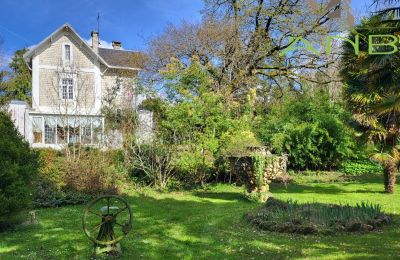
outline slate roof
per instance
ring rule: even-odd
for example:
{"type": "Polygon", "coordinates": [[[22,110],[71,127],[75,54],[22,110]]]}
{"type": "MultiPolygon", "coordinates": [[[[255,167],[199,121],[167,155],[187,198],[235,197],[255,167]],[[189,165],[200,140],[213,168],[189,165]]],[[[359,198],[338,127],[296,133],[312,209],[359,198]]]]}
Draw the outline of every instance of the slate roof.
{"type": "Polygon", "coordinates": [[[144,54],[139,52],[123,50],[109,49],[103,48],[99,48],[98,51],[99,55],[111,66],[126,68],[133,68],[142,69],[144,66],[144,54]]]}

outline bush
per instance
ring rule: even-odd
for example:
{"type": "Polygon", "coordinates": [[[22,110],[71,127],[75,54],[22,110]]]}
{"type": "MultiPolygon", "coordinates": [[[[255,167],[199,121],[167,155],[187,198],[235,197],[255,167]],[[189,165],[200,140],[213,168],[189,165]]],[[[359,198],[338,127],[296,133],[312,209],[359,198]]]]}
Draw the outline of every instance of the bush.
{"type": "Polygon", "coordinates": [[[54,183],[47,181],[42,181],[36,182],[35,198],[33,204],[37,207],[57,207],[61,206],[70,205],[82,204],[87,202],[94,198],[94,196],[88,195],[84,193],[71,191],[63,191],[57,188],[54,183]]]}
{"type": "Polygon", "coordinates": [[[327,93],[321,90],[320,92],[312,93],[305,92],[296,96],[287,96],[280,102],[273,105],[263,119],[257,129],[259,136],[265,144],[270,146],[275,153],[284,153],[288,154],[288,166],[293,169],[299,170],[312,169],[320,169],[318,170],[337,168],[343,160],[348,158],[352,155],[356,144],[353,137],[353,131],[348,127],[347,122],[351,119],[341,105],[330,101],[327,93]]]}
{"type": "Polygon", "coordinates": [[[129,167],[133,169],[130,176],[145,184],[154,186],[155,188],[164,189],[169,185],[169,183],[173,178],[175,174],[172,164],[172,157],[175,150],[172,145],[165,145],[154,140],[152,142],[144,144],[140,144],[137,142],[133,141],[133,145],[127,151],[128,155],[126,159],[129,163],[129,167]]]}
{"type": "Polygon", "coordinates": [[[299,204],[295,201],[289,200],[285,202],[271,198],[270,197],[261,209],[246,215],[248,221],[263,230],[284,233],[293,233],[306,235],[309,234],[334,234],[338,232],[360,232],[377,230],[383,226],[391,223],[390,217],[382,213],[381,206],[364,203],[358,204],[354,207],[347,205],[341,205],[314,203],[299,204]]]}
{"type": "Polygon", "coordinates": [[[383,167],[380,165],[368,159],[360,159],[352,161],[347,161],[341,164],[341,166],[338,171],[341,171],[347,174],[357,175],[362,174],[383,173],[383,167]]]}
{"type": "Polygon", "coordinates": [[[75,154],[65,153],[67,154],[50,149],[39,149],[41,166],[38,177],[35,181],[34,200],[34,205],[38,207],[54,207],[84,203],[96,196],[104,194],[117,194],[125,182],[127,174],[122,165],[120,151],[111,151],[103,152],[96,149],[83,149],[75,154]]]}
{"type": "Polygon", "coordinates": [[[119,193],[119,184],[125,176],[123,176],[123,172],[119,172],[113,163],[112,159],[113,158],[100,151],[95,150],[91,151],[83,152],[76,158],[72,158],[66,157],[63,162],[62,169],[64,176],[63,176],[65,185],[64,190],[70,190],[94,195],[103,194],[115,194],[119,193]]]}
{"type": "Polygon", "coordinates": [[[0,222],[2,222],[1,226],[6,226],[18,212],[28,207],[31,201],[31,184],[37,173],[39,163],[37,154],[29,148],[29,146],[23,139],[18,132],[10,118],[6,113],[0,112],[0,182],[0,222]]]}

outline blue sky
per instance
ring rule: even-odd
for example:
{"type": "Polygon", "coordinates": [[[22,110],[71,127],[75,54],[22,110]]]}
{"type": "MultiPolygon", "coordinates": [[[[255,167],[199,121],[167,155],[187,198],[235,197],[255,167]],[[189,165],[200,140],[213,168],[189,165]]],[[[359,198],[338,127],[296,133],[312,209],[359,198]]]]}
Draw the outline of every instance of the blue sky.
{"type": "Polygon", "coordinates": [[[0,17],[0,37],[3,42],[3,47],[8,55],[18,49],[36,44],[42,40],[63,24],[67,22],[71,24],[83,38],[90,39],[90,31],[97,28],[97,13],[100,12],[100,38],[109,42],[116,40],[121,41],[125,49],[140,50],[144,48],[148,39],[161,32],[168,23],[178,23],[183,20],[190,21],[199,21],[201,17],[200,11],[203,7],[202,0],[86,0],[76,1],[68,0],[1,0],[0,17]]]}
{"type": "MultiPolygon", "coordinates": [[[[147,40],[161,32],[168,23],[178,23],[183,20],[190,21],[199,21],[201,17],[200,11],[203,7],[203,0],[197,0],[84,0],[78,1],[66,0],[2,0],[0,12],[0,37],[3,42],[2,46],[7,55],[11,55],[15,50],[33,45],[39,42],[60,26],[66,22],[70,23],[84,39],[89,39],[91,31],[97,27],[96,16],[100,11],[100,38],[109,42],[116,40],[122,41],[124,49],[142,50],[146,45],[147,40]]],[[[352,0],[352,5],[356,14],[362,12],[371,0],[352,0]]]]}

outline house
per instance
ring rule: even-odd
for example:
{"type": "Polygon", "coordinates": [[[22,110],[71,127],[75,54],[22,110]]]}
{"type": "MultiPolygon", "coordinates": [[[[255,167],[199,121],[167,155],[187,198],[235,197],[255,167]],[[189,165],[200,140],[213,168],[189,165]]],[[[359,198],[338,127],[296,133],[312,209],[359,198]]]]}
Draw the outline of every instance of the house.
{"type": "MultiPolygon", "coordinates": [[[[86,145],[101,146],[107,138],[105,134],[105,119],[101,109],[106,106],[111,106],[118,111],[126,107],[138,108],[138,96],[135,92],[137,82],[138,72],[142,69],[143,55],[138,52],[123,50],[120,42],[112,42],[113,49],[102,48],[99,44],[99,33],[93,30],[92,35],[91,47],[69,24],[64,24],[49,36],[29,50],[24,56],[24,58],[32,73],[32,108],[22,101],[14,101],[10,103],[9,110],[19,131],[32,146],[40,148],[48,147],[57,149],[72,143],[78,143],[86,145]]],[[[152,126],[152,114],[148,111],[138,110],[140,122],[139,130],[144,136],[152,126]]]]}

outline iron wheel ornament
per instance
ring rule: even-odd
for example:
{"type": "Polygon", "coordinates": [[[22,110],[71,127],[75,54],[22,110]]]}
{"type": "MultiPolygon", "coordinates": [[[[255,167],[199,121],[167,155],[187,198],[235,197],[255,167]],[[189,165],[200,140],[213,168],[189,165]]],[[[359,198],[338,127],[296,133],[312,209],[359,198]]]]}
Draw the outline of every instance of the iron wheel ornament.
{"type": "Polygon", "coordinates": [[[132,210],[128,202],[121,197],[113,195],[105,195],[97,198],[91,201],[86,205],[82,219],[82,224],[84,232],[89,239],[94,243],[96,254],[109,253],[107,254],[121,253],[121,248],[119,243],[132,229],[132,210]]]}

